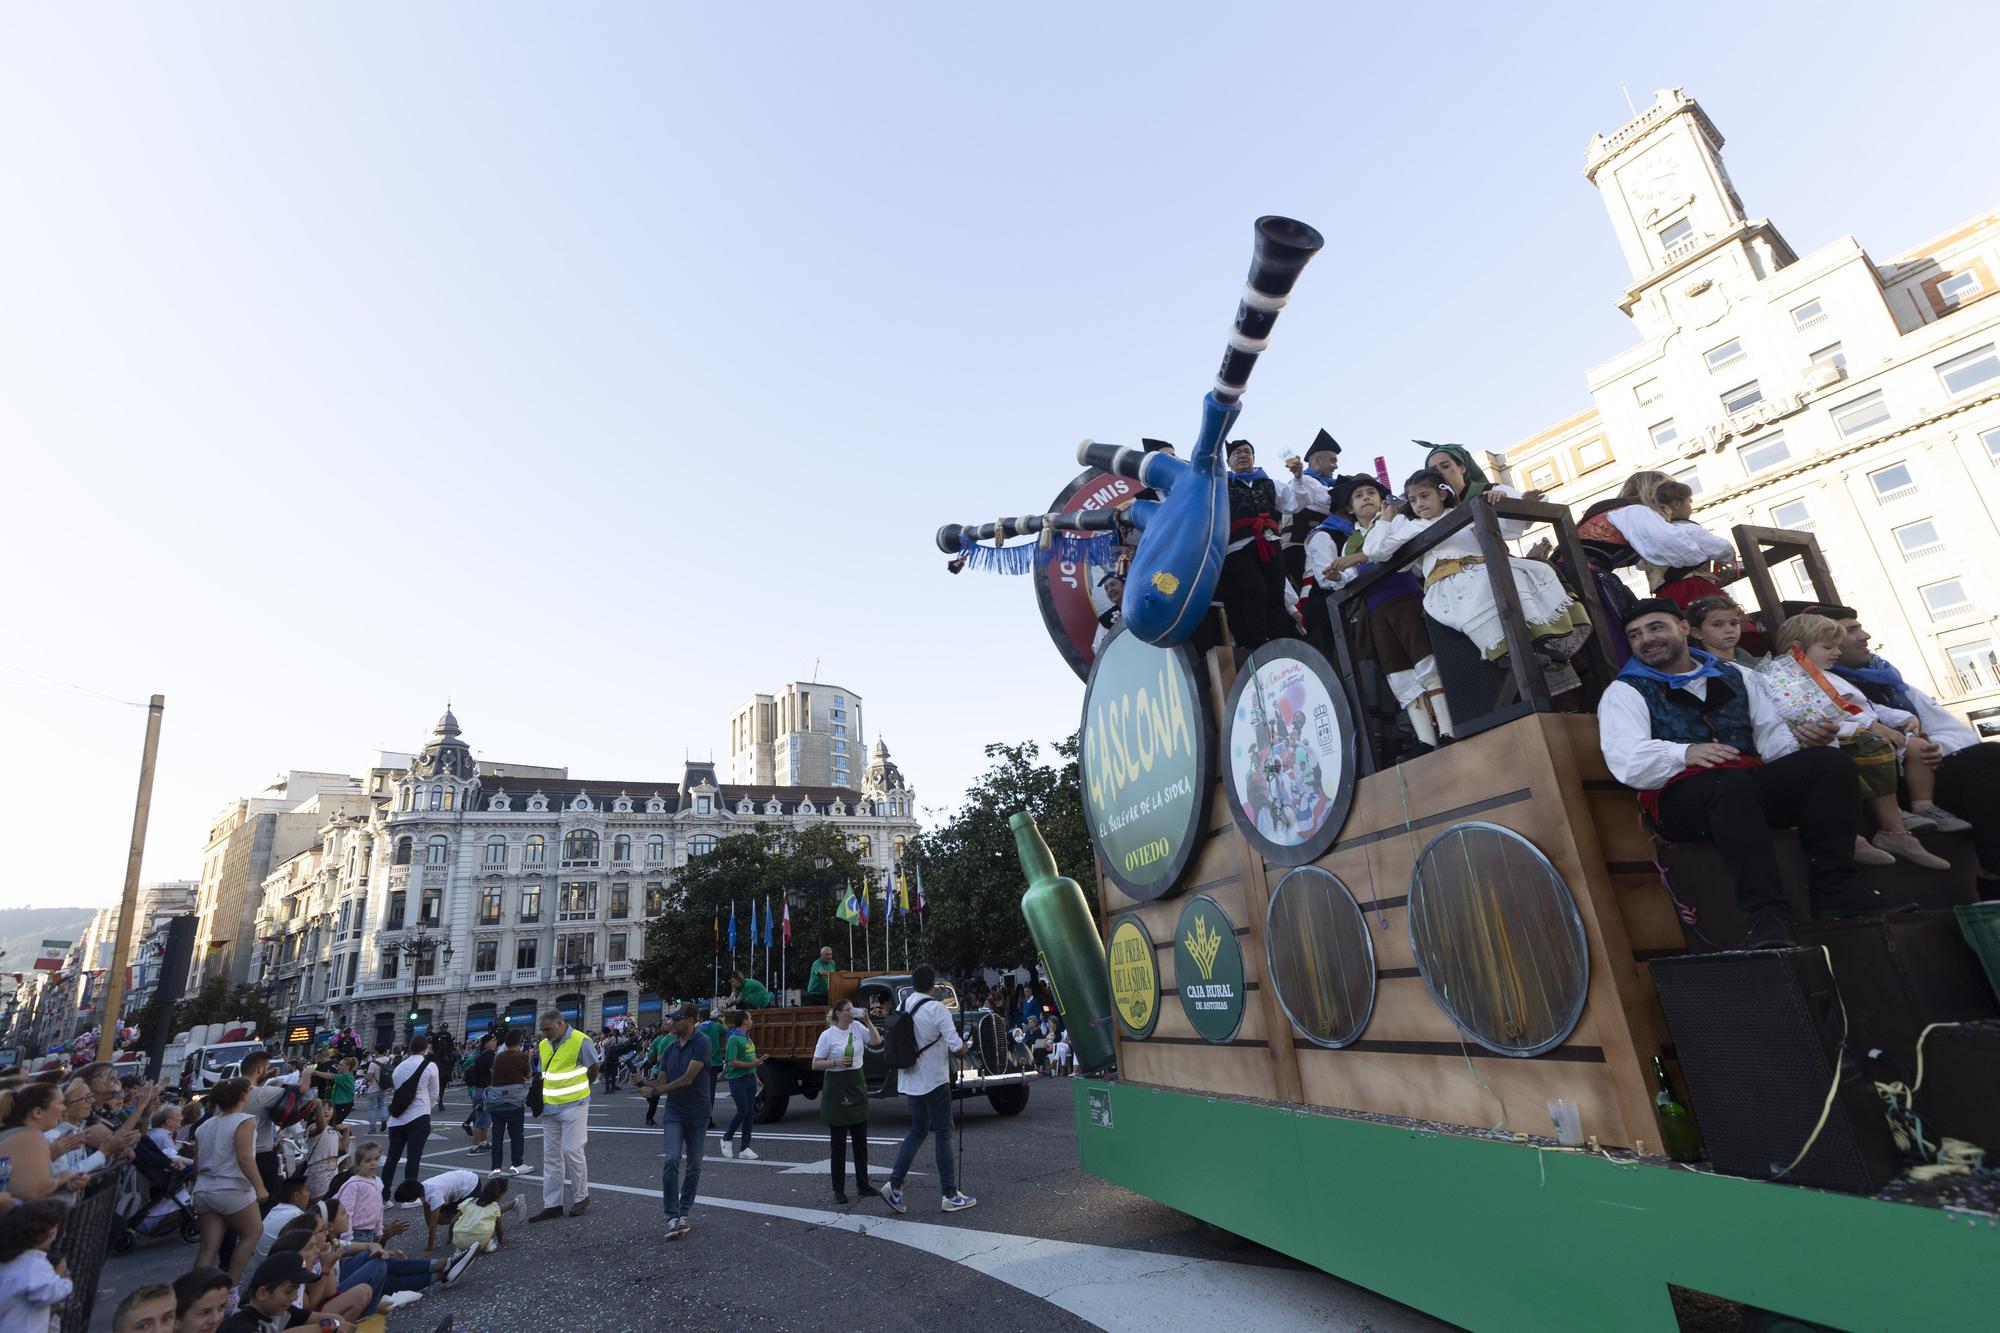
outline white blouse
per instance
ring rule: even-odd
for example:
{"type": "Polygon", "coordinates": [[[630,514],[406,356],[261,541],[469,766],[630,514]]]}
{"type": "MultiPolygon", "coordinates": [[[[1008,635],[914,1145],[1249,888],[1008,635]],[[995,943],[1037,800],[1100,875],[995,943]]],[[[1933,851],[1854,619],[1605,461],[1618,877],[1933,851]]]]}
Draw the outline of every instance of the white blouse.
{"type": "Polygon", "coordinates": [[[831,1025],[821,1032],[812,1059],[816,1061],[838,1061],[845,1058],[849,1038],[853,1038],[853,1053],[847,1063],[833,1067],[827,1072],[838,1072],[842,1069],[854,1070],[863,1068],[863,1053],[868,1046],[880,1044],[880,1036],[871,1038],[869,1031],[857,1018],[844,1030],[831,1025]]]}

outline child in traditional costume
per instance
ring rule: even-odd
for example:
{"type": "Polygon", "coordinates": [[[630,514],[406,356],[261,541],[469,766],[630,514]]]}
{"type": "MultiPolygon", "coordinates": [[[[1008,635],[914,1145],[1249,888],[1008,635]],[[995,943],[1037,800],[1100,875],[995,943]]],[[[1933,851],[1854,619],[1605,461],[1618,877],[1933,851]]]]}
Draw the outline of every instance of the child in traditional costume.
{"type": "MultiPolygon", "coordinates": [[[[1577,523],[1577,536],[1589,563],[1601,604],[1618,619],[1635,602],[1632,592],[1614,575],[1616,570],[1642,565],[1690,576],[1714,562],[1729,562],[1736,553],[1727,541],[1692,522],[1672,520],[1652,503],[1661,487],[1675,480],[1661,471],[1643,471],[1628,477],[1618,496],[1590,505],[1577,523]]],[[[1697,597],[1721,592],[1719,583],[1706,579],[1704,587],[1683,586],[1680,597],[1661,591],[1684,609],[1697,597]]],[[[1630,652],[1621,639],[1614,639],[1614,648],[1622,660],[1630,652]]],[[[1692,491],[1682,498],[1691,515],[1692,491]]],[[[1753,640],[1751,648],[1762,646],[1753,640]]]]}
{"type": "MultiPolygon", "coordinates": [[[[1424,611],[1433,619],[1466,635],[1491,662],[1508,655],[1505,630],[1474,530],[1466,526],[1423,554],[1424,611]]],[[[1552,693],[1565,693],[1579,684],[1567,661],[1586,643],[1592,626],[1583,605],[1568,593],[1553,570],[1538,562],[1510,556],[1510,569],[1527,629],[1551,679],[1552,693]]],[[[1438,472],[1427,468],[1411,476],[1404,487],[1407,512],[1373,524],[1363,541],[1363,554],[1379,563],[1425,532],[1456,503],[1456,498],[1438,472]]],[[[1502,535],[1512,538],[1525,531],[1529,524],[1502,520],[1502,535]]]]}
{"type": "Polygon", "coordinates": [[[1741,608],[1728,595],[1716,594],[1695,599],[1686,609],[1690,641],[1720,661],[1732,662],[1747,669],[1757,669],[1769,659],[1752,653],[1741,645],[1747,618],[1741,608]]]}
{"type": "MultiPolygon", "coordinates": [[[[1385,577],[1362,593],[1361,617],[1366,650],[1382,671],[1399,707],[1406,710],[1419,743],[1433,747],[1451,733],[1451,719],[1423,616],[1423,587],[1414,574],[1400,570],[1385,577]]],[[[1367,531],[1386,516],[1389,498],[1387,487],[1374,477],[1363,474],[1340,478],[1331,493],[1333,514],[1308,541],[1307,563],[1310,576],[1327,588],[1341,588],[1370,572],[1373,567],[1362,549],[1367,531]]]]}
{"type": "MultiPolygon", "coordinates": [[[[1757,671],[1778,713],[1789,725],[1830,720],[1839,726],[1837,742],[1852,757],[1859,777],[1860,793],[1874,814],[1880,829],[1872,840],[1856,837],[1856,864],[1887,865],[1900,858],[1929,869],[1950,870],[1950,863],[1928,851],[1906,825],[1898,801],[1898,757],[1911,736],[1919,733],[1916,715],[1870,702],[1856,686],[1830,673],[1839,656],[1842,633],[1839,624],[1823,616],[1804,614],[1786,619],[1774,637],[1775,655],[1757,671]]],[[[1932,770],[1919,763],[1909,767],[1913,795],[1920,782],[1928,794],[1932,770]]]]}

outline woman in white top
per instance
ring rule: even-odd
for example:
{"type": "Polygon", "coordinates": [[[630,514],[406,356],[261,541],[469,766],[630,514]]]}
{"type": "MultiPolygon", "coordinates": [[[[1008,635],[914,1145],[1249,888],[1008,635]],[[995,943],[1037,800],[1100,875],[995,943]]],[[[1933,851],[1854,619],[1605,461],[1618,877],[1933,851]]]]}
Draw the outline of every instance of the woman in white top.
{"type": "Polygon", "coordinates": [[[304,1171],[309,1191],[308,1198],[316,1200],[325,1197],[333,1179],[347,1156],[348,1132],[344,1126],[333,1125],[331,1121],[333,1109],[325,1100],[316,1100],[310,1103],[304,1171]]]}
{"type": "Polygon", "coordinates": [[[249,1081],[239,1076],[221,1081],[209,1096],[212,1112],[195,1131],[196,1176],[191,1196],[200,1212],[201,1246],[194,1268],[214,1267],[226,1227],[237,1232],[238,1241],[226,1271],[232,1284],[240,1280],[254,1252],[263,1221],[258,1206],[267,1195],[256,1161],[254,1117],[241,1110],[250,1090],[249,1081]]]}
{"type": "Polygon", "coordinates": [[[883,1038],[867,1014],[858,1012],[850,1000],[844,1000],[829,1009],[829,1026],[821,1035],[815,1047],[811,1068],[823,1072],[819,1119],[830,1129],[832,1188],[837,1204],[849,1202],[843,1188],[846,1148],[852,1142],[857,1193],[864,1198],[876,1192],[868,1180],[867,1145],[869,1098],[863,1066],[865,1049],[880,1046],[883,1038]]]}
{"type": "Polygon", "coordinates": [[[51,1170],[51,1144],[46,1134],[61,1123],[63,1104],[60,1091],[51,1084],[33,1083],[15,1089],[0,1091],[0,1162],[6,1162],[7,1179],[5,1192],[16,1202],[43,1198],[60,1191],[80,1191],[88,1182],[88,1177],[80,1173],[61,1174],[51,1170]]]}
{"type": "Polygon", "coordinates": [[[104,1153],[92,1150],[82,1142],[96,1100],[87,1083],[81,1079],[72,1079],[63,1089],[63,1120],[45,1133],[54,1153],[57,1142],[67,1141],[74,1145],[54,1156],[51,1168],[59,1175],[77,1172],[89,1173],[106,1163],[104,1153]]]}

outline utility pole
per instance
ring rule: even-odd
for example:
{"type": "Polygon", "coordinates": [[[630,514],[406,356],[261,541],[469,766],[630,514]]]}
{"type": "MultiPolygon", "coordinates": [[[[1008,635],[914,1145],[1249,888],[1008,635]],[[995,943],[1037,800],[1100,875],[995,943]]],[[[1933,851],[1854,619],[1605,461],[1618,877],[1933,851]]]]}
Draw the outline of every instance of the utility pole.
{"type": "Polygon", "coordinates": [[[150,698],[141,767],[125,875],[121,908],[104,996],[104,1016],[100,1024],[97,1052],[99,1059],[115,1059],[120,1012],[125,990],[125,960],[131,948],[137,911],[138,892],[165,697],[154,693],[150,698]]]}

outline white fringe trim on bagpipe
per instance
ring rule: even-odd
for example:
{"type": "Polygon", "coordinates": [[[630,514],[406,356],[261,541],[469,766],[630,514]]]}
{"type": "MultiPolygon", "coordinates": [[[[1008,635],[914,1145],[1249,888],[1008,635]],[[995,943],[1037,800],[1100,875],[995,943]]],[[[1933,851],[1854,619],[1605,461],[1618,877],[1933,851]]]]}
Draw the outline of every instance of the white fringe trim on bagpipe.
{"type": "Polygon", "coordinates": [[[1103,568],[1110,568],[1118,557],[1119,545],[1118,534],[1109,531],[1086,535],[1044,529],[1039,540],[1008,546],[987,545],[966,537],[961,539],[960,554],[968,568],[1001,575],[1018,576],[1030,574],[1053,561],[1103,568]]]}

